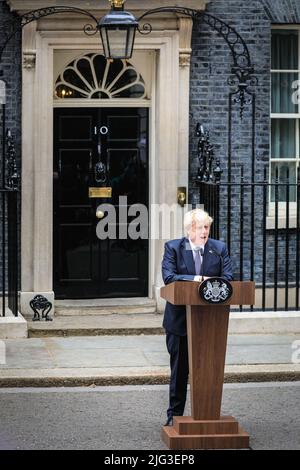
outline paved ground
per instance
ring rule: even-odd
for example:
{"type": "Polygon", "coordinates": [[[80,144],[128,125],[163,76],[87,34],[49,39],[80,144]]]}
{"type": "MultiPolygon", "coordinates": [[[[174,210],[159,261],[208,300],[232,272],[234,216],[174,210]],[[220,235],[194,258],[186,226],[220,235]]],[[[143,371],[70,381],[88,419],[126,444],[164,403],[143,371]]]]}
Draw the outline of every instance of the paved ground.
{"type": "MultiPolygon", "coordinates": [[[[0,411],[0,449],[90,449],[113,450],[167,450],[160,438],[160,429],[164,420],[168,397],[168,388],[164,385],[142,386],[30,389],[0,389],[1,406],[0,411]]],[[[225,384],[222,410],[224,414],[230,414],[237,418],[241,425],[250,435],[250,444],[253,449],[300,449],[300,417],[299,404],[300,382],[283,383],[245,384],[225,384]]],[[[187,403],[187,415],[191,412],[187,403]]]]}
{"type": "MultiPolygon", "coordinates": [[[[169,374],[169,358],[165,344],[165,337],[161,335],[132,335],[130,336],[103,336],[58,338],[54,337],[7,340],[1,343],[5,350],[5,361],[0,361],[0,386],[22,386],[89,385],[94,383],[98,385],[117,384],[167,383],[169,374]]],[[[229,335],[228,342],[226,364],[226,381],[293,380],[300,380],[300,340],[299,335],[229,335]],[[297,359],[299,363],[293,363],[293,359],[297,359]]]]}

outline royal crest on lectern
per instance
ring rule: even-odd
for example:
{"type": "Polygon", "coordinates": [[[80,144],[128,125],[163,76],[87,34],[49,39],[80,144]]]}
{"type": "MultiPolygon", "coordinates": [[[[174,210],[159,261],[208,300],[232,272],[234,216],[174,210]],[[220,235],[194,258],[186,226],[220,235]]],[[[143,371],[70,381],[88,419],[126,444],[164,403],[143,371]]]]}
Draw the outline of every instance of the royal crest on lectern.
{"type": "Polygon", "coordinates": [[[230,282],[225,279],[218,277],[214,277],[206,280],[201,283],[199,289],[199,294],[201,299],[209,303],[216,304],[224,302],[229,299],[232,295],[233,290],[230,282]]]}

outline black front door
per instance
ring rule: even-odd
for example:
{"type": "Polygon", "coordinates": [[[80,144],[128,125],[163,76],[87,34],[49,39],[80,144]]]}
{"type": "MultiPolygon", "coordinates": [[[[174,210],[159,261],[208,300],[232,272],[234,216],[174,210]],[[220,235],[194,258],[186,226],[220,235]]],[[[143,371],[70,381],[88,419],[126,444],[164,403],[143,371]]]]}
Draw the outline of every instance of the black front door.
{"type": "MultiPolygon", "coordinates": [[[[56,298],[88,298],[148,296],[148,240],[142,237],[135,239],[123,236],[134,217],[123,218],[129,207],[138,202],[148,208],[148,110],[144,108],[110,108],[100,109],[90,108],[72,109],[63,108],[54,110],[54,279],[54,289],[56,298]],[[101,221],[96,217],[97,207],[105,202],[115,209],[115,218],[110,218],[109,233],[115,234],[105,239],[96,232],[97,224],[101,221]],[[97,196],[92,198],[89,188],[112,187],[112,196],[104,199],[97,196]]],[[[104,215],[103,223],[109,211],[102,211],[104,215]]]]}

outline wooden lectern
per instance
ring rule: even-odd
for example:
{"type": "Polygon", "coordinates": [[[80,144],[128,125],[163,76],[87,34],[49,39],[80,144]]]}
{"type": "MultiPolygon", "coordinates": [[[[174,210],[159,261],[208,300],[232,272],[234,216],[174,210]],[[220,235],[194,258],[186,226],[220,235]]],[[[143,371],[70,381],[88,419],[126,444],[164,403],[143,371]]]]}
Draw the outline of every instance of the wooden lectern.
{"type": "Polygon", "coordinates": [[[235,281],[230,283],[233,289],[232,297],[221,304],[211,305],[200,298],[198,291],[199,283],[179,281],[165,286],[161,288],[161,297],[175,305],[187,305],[187,325],[189,360],[189,378],[191,394],[191,417],[181,416],[174,417],[173,426],[163,426],[162,431],[162,439],[170,449],[236,449],[249,447],[249,436],[239,425],[235,418],[228,416],[220,416],[225,362],[230,305],[253,305],[255,301],[255,283],[250,281],[241,282],[235,281]]]}

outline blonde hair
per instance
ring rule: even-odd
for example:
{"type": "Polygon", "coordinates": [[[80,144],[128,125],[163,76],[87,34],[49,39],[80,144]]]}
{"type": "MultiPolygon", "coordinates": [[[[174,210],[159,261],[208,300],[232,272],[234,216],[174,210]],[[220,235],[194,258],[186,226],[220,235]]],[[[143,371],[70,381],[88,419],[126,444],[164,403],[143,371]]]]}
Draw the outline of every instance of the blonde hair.
{"type": "Polygon", "coordinates": [[[202,223],[202,224],[207,221],[210,227],[211,223],[212,224],[213,220],[205,210],[197,208],[199,209],[194,209],[188,212],[184,215],[184,228],[185,234],[188,234],[190,228],[194,222],[199,224],[202,223]]]}

